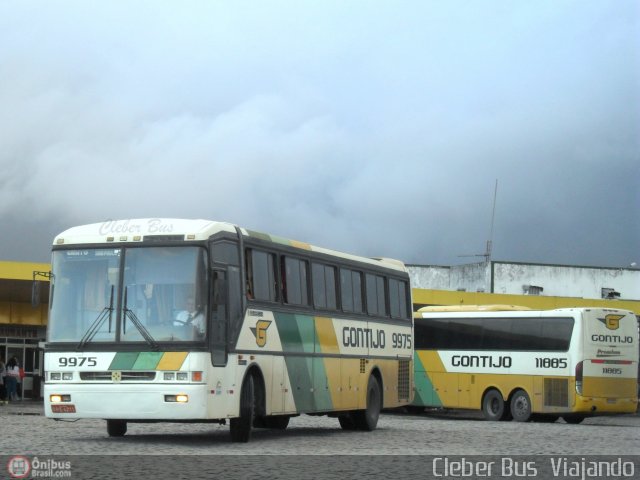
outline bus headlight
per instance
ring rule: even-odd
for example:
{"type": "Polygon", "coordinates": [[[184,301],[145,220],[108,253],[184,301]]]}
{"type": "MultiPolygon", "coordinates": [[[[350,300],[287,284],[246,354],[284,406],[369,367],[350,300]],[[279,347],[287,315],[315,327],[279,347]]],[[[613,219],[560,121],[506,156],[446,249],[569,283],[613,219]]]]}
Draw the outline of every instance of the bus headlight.
{"type": "Polygon", "coordinates": [[[50,403],[56,403],[69,402],[71,401],[71,397],[70,395],[58,394],[53,394],[51,395],[50,396],[50,403]]]}
{"type": "Polygon", "coordinates": [[[165,402],[174,403],[187,403],[188,401],[188,395],[184,394],[177,394],[175,395],[166,395],[164,396],[165,402]]]}

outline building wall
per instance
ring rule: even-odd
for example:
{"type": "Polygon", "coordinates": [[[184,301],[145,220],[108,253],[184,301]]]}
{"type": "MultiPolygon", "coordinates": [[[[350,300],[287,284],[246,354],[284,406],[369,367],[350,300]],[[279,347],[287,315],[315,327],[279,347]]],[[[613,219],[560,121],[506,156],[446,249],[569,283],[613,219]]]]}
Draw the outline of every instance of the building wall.
{"type": "Polygon", "coordinates": [[[487,266],[486,262],[476,263],[451,267],[451,290],[475,292],[490,292],[491,279],[490,274],[490,270],[487,266]]]}
{"type": "Polygon", "coordinates": [[[408,270],[412,287],[441,290],[485,292],[489,292],[491,283],[490,270],[485,262],[453,266],[410,265],[406,265],[408,270]]]}
{"type": "Polygon", "coordinates": [[[501,262],[493,262],[493,292],[522,295],[525,291],[525,286],[539,286],[543,288],[541,295],[548,296],[566,296],[588,298],[602,298],[602,288],[608,288],[620,293],[619,299],[640,299],[640,270],[606,268],[524,264],[501,262]]]}
{"type": "Polygon", "coordinates": [[[410,278],[411,285],[415,288],[431,288],[441,290],[451,290],[451,268],[444,266],[418,265],[406,265],[410,278]]]}
{"type": "Polygon", "coordinates": [[[602,299],[602,289],[607,288],[619,293],[619,299],[640,300],[640,269],[630,269],[531,264],[510,262],[480,263],[448,267],[408,265],[412,288],[422,289],[492,293],[514,295],[531,295],[533,290],[531,286],[543,288],[537,293],[541,296],[551,296],[602,299]]]}

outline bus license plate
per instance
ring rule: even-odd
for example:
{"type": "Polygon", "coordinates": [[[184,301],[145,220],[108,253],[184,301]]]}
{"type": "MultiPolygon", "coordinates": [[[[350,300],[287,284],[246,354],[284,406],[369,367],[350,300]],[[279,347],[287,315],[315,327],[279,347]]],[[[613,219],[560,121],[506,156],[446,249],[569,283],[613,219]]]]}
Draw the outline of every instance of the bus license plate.
{"type": "Polygon", "coordinates": [[[75,405],[70,404],[68,405],[62,405],[59,404],[55,405],[51,405],[52,411],[54,413],[76,413],[76,410],[75,405]]]}
{"type": "Polygon", "coordinates": [[[616,399],[607,399],[607,403],[610,404],[614,404],[616,403],[616,399]]]}

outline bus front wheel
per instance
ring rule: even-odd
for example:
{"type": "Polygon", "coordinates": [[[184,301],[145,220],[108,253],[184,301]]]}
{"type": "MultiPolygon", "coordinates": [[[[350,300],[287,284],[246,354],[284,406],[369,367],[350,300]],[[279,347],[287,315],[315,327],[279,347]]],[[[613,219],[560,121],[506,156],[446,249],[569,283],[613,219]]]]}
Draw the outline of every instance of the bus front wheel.
{"type": "Polygon", "coordinates": [[[232,442],[240,442],[245,443],[250,440],[252,428],[255,416],[255,389],[253,375],[249,374],[245,378],[242,385],[240,401],[240,408],[239,417],[230,419],[230,434],[232,442]]]}
{"type": "Polygon", "coordinates": [[[125,435],[127,430],[127,422],[122,420],[107,420],[107,432],[110,437],[121,437],[125,435]]]}
{"type": "Polygon", "coordinates": [[[482,406],[482,411],[485,419],[489,421],[499,421],[503,419],[505,412],[505,406],[504,401],[500,392],[494,389],[491,389],[484,395],[482,406]]]}
{"type": "Polygon", "coordinates": [[[523,390],[516,391],[511,400],[510,407],[512,416],[515,421],[520,422],[527,422],[531,419],[532,411],[531,403],[530,398],[527,393],[523,390]]]}
{"type": "Polygon", "coordinates": [[[382,400],[380,386],[376,378],[372,374],[368,381],[366,400],[366,409],[353,412],[352,415],[354,422],[358,430],[369,431],[375,430],[378,421],[382,406],[382,400]]]}
{"type": "Polygon", "coordinates": [[[285,430],[289,424],[290,418],[289,416],[271,416],[263,418],[263,423],[265,428],[280,430],[285,430]]]}

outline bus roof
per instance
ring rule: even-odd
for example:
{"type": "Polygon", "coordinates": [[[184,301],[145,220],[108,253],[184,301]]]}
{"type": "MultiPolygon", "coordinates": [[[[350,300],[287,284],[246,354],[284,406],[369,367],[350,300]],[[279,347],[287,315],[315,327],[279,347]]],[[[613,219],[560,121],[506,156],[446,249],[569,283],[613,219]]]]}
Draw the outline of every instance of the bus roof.
{"type": "Polygon", "coordinates": [[[505,311],[514,311],[531,310],[531,308],[522,306],[510,305],[499,305],[459,305],[437,306],[429,306],[420,308],[417,312],[419,313],[436,312],[472,312],[505,311]]]}
{"type": "MultiPolygon", "coordinates": [[[[206,241],[215,233],[226,232],[236,235],[236,226],[230,223],[199,219],[151,218],[108,220],[104,222],[72,227],[54,237],[53,246],[79,245],[83,244],[98,245],[102,244],[113,246],[124,243],[134,243],[143,242],[146,237],[164,238],[168,240],[181,241],[206,241]]],[[[253,238],[295,248],[316,252],[399,271],[406,272],[405,264],[398,260],[383,258],[367,258],[314,246],[307,243],[288,239],[243,228],[239,228],[242,234],[249,238],[253,238]]]]}
{"type": "Polygon", "coordinates": [[[450,308],[445,307],[424,307],[415,312],[414,319],[446,317],[451,318],[462,318],[467,316],[476,318],[486,316],[491,312],[497,317],[504,318],[511,316],[520,318],[521,317],[541,316],[546,317],[557,315],[573,316],[587,312],[610,313],[614,313],[636,315],[632,311],[623,309],[615,309],[599,307],[587,307],[563,308],[543,310],[509,305],[464,306],[460,305],[456,305],[450,308]],[[476,308],[467,308],[469,307],[478,307],[476,308]]]}

